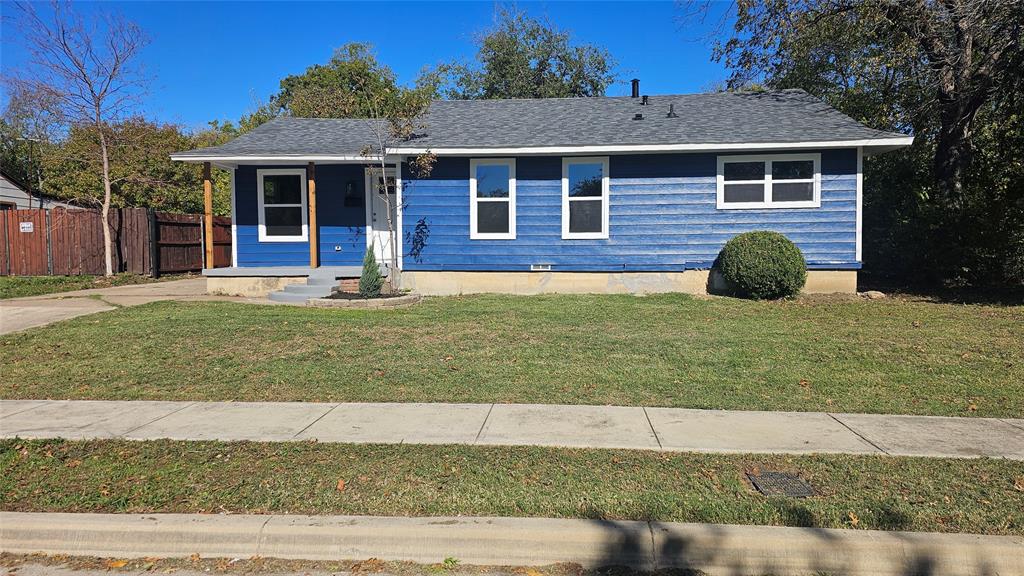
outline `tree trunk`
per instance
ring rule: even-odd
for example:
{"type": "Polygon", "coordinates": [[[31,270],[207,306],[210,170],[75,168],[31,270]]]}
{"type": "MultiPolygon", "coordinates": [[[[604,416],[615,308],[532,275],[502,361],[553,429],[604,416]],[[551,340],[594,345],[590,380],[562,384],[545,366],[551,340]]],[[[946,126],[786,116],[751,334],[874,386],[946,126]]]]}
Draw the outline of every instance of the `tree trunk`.
{"type": "Polygon", "coordinates": [[[106,138],[102,127],[99,127],[99,136],[102,160],[102,172],[104,191],[104,195],[101,210],[102,225],[104,245],[105,275],[109,277],[113,275],[113,259],[112,240],[109,219],[109,214],[111,202],[111,185],[108,150],[106,138]]]}
{"type": "MultiPolygon", "coordinates": [[[[388,264],[389,268],[389,281],[393,291],[398,288],[396,283],[397,273],[397,235],[396,226],[393,220],[391,199],[386,174],[386,164],[385,157],[382,153],[381,168],[381,177],[384,187],[384,200],[386,213],[385,216],[388,229],[388,239],[390,252],[388,264]]],[[[395,189],[395,197],[397,203],[397,189],[395,189]]],[[[396,186],[397,184],[397,172],[396,174],[396,186]]],[[[397,205],[395,211],[397,217],[397,205]]],[[[400,169],[400,163],[397,168],[400,169]]]]}
{"type": "Polygon", "coordinates": [[[963,180],[973,157],[972,137],[975,119],[986,98],[976,96],[972,98],[944,102],[940,110],[940,127],[936,139],[936,148],[934,160],[934,170],[937,187],[943,204],[948,208],[958,210],[964,206],[963,180]]]}

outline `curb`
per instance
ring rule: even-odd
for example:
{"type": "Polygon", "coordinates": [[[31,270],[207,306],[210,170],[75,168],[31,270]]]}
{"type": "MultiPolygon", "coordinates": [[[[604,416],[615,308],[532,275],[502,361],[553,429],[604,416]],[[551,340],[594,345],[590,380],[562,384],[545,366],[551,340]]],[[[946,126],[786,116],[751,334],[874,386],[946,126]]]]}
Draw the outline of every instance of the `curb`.
{"type": "Polygon", "coordinates": [[[429,518],[338,516],[153,514],[84,514],[0,512],[0,548],[3,552],[84,555],[107,557],[185,557],[195,554],[207,557],[273,557],[285,559],[328,560],[375,558],[430,563],[452,557],[467,565],[539,566],[562,562],[576,563],[588,568],[615,565],[647,569],[675,568],[702,571],[711,574],[801,574],[827,572],[847,575],[964,574],[1024,575],[1024,537],[651,522],[530,518],[451,517],[429,518]]]}

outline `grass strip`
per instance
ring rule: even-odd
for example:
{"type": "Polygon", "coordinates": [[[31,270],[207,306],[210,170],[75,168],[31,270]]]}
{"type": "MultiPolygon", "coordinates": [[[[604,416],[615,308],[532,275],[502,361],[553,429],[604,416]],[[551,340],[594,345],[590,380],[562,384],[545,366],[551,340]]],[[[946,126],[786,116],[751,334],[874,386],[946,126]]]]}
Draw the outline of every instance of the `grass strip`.
{"type": "Polygon", "coordinates": [[[565,295],[520,297],[491,295],[429,299],[409,309],[381,311],[343,311],[214,302],[194,303],[161,302],[89,316],[0,338],[0,398],[16,398],[374,402],[495,402],[667,406],[713,409],[782,410],[1013,417],[1024,414],[1024,308],[886,300],[800,300],[784,302],[751,302],[725,298],[701,299],[676,294],[651,296],[565,295]]]}
{"type": "Polygon", "coordinates": [[[149,513],[252,513],[426,516],[462,515],[620,519],[1024,535],[1024,462],[988,459],[972,460],[833,455],[806,456],[722,455],[615,450],[589,450],[516,447],[342,445],[307,443],[234,443],[159,441],[44,441],[0,440],[0,508],[11,511],[149,513]],[[744,472],[768,469],[797,473],[814,487],[817,495],[803,500],[761,496],[750,487],[744,472]]]}

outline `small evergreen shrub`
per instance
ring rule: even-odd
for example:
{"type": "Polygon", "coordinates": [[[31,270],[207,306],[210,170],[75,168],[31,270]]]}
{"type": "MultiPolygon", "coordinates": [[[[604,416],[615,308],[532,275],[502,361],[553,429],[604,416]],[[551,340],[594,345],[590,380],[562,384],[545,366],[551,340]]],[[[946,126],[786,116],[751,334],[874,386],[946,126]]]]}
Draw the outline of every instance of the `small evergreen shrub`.
{"type": "Polygon", "coordinates": [[[380,296],[384,280],[383,276],[374,254],[372,245],[368,247],[364,257],[361,275],[359,282],[359,294],[366,298],[374,298],[380,296]]]}
{"type": "Polygon", "coordinates": [[[799,293],[806,281],[806,262],[799,248],[781,233],[767,231],[756,231],[737,235],[725,244],[716,262],[716,267],[734,294],[741,297],[756,299],[774,299],[793,296],[799,293]]]}

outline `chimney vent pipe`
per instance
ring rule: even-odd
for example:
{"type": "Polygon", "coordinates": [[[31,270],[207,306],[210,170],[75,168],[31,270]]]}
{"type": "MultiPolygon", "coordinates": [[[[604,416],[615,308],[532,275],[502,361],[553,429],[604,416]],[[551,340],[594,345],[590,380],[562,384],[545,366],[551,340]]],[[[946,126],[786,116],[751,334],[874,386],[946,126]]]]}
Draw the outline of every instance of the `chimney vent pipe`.
{"type": "Polygon", "coordinates": [[[640,91],[639,84],[640,80],[634,77],[631,81],[632,90],[631,88],[631,98],[638,98],[640,95],[640,91]]]}

